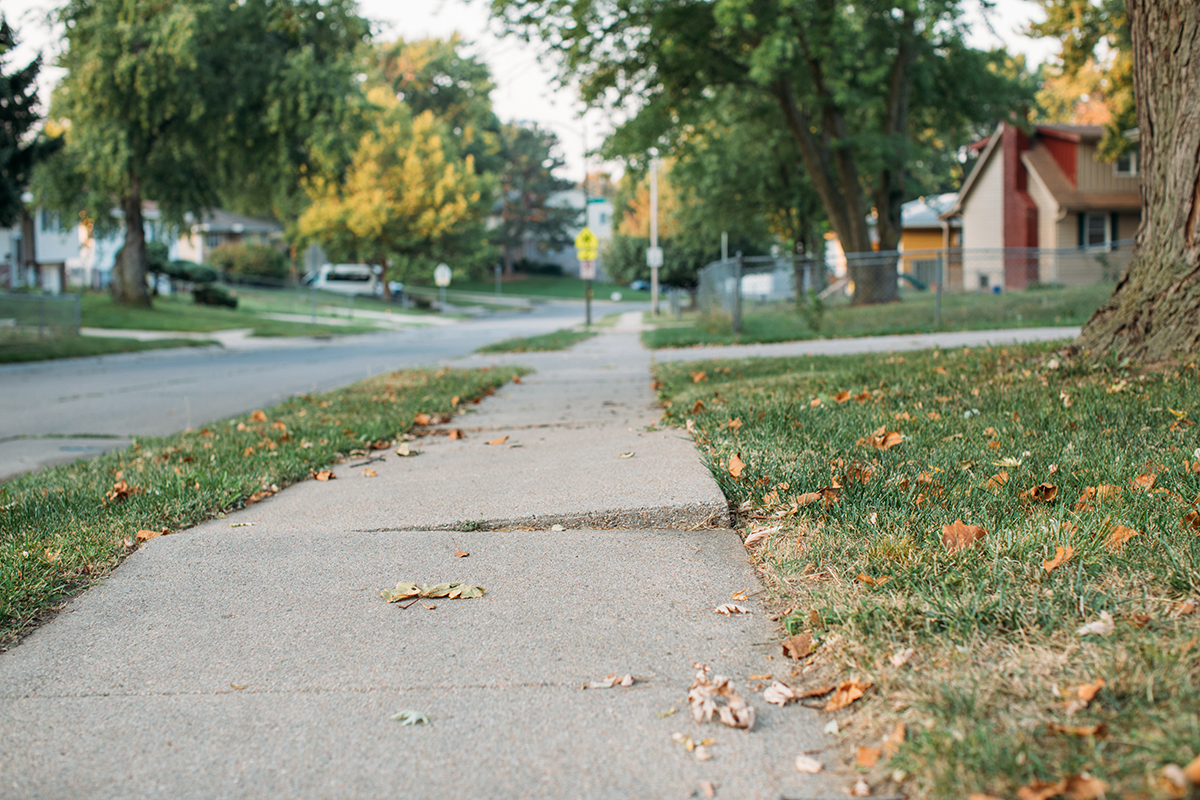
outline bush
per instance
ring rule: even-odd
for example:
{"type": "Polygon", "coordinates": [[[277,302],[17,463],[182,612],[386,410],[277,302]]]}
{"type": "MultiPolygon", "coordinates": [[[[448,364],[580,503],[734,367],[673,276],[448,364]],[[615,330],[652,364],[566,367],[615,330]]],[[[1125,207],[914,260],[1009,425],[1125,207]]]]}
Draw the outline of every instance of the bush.
{"type": "Polygon", "coordinates": [[[534,261],[523,259],[517,262],[514,266],[516,271],[522,272],[528,275],[563,276],[563,269],[561,265],[555,263],[534,261]]]}
{"type": "Polygon", "coordinates": [[[236,309],[239,301],[229,290],[215,283],[203,283],[195,286],[193,290],[194,303],[215,306],[222,306],[236,309]]]}
{"type": "Polygon", "coordinates": [[[288,259],[283,253],[271,246],[251,243],[228,243],[213,249],[209,254],[208,262],[218,270],[236,276],[262,277],[282,279],[287,277],[289,273],[288,259]]]}
{"type": "Polygon", "coordinates": [[[199,284],[215,282],[218,278],[217,272],[210,266],[199,264],[189,261],[180,260],[170,262],[162,271],[174,280],[186,281],[199,284]]]}

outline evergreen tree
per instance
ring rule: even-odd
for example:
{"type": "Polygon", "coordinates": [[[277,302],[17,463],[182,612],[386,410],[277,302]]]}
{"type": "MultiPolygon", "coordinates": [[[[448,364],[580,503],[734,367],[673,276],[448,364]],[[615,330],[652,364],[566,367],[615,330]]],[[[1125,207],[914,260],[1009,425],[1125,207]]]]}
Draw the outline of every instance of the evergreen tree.
{"type": "Polygon", "coordinates": [[[7,56],[16,43],[15,34],[4,17],[0,15],[0,227],[9,227],[19,219],[23,210],[22,195],[29,184],[35,163],[54,149],[53,140],[34,135],[34,128],[41,118],[37,109],[38,101],[37,78],[41,65],[40,55],[23,67],[10,70],[7,56]]]}

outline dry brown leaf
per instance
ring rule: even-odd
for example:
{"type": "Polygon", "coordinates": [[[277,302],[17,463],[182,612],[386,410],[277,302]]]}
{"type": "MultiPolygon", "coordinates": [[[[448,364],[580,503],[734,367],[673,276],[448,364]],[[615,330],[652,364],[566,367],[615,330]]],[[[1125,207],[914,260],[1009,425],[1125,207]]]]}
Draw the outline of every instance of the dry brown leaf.
{"type": "Polygon", "coordinates": [[[965,524],[959,519],[952,524],[943,526],[942,531],[942,542],[949,552],[957,553],[983,540],[989,534],[983,527],[965,524]]]}
{"type": "Polygon", "coordinates": [[[467,557],[470,555],[469,552],[460,550],[456,547],[454,554],[454,557],[459,558],[467,557]]]}
{"type": "MultiPolygon", "coordinates": [[[[711,781],[699,781],[699,788],[704,797],[710,800],[716,796],[716,784],[711,781]]],[[[699,761],[699,756],[697,756],[697,757],[699,761]]]]}
{"type": "Polygon", "coordinates": [[[744,425],[740,419],[730,419],[727,423],[728,428],[736,431],[740,429],[744,425]]]}
{"type": "Polygon", "coordinates": [[[980,793],[973,793],[968,796],[968,800],[1001,800],[1001,798],[991,795],[980,793]]]}
{"type": "Polygon", "coordinates": [[[1052,572],[1071,558],[1074,552],[1073,547],[1066,547],[1056,546],[1056,551],[1054,559],[1043,561],[1043,568],[1048,573],[1052,572]]]}
{"type": "Polygon", "coordinates": [[[745,464],[740,457],[740,454],[734,454],[729,459],[727,469],[730,475],[734,478],[740,478],[745,468],[745,464]]]}
{"type": "Polygon", "coordinates": [[[429,426],[432,421],[430,415],[423,413],[417,413],[414,418],[414,425],[429,426]]]}
{"type": "Polygon", "coordinates": [[[510,438],[506,435],[486,442],[487,445],[499,445],[504,443],[510,438]]]}
{"type": "Polygon", "coordinates": [[[321,470],[316,472],[314,476],[316,480],[324,482],[336,478],[336,477],[332,470],[321,470]]]}
{"type": "Polygon", "coordinates": [[[824,696],[834,691],[836,687],[832,685],[828,685],[797,692],[797,699],[803,699],[824,696]]]}
{"type": "Polygon", "coordinates": [[[818,397],[812,399],[809,404],[810,408],[816,408],[822,406],[822,400],[818,397]]]}
{"type": "Polygon", "coordinates": [[[703,412],[705,409],[705,405],[702,400],[696,400],[692,408],[691,413],[696,414],[703,412]]]}
{"type": "Polygon", "coordinates": [[[1176,617],[1191,615],[1197,611],[1197,602],[1191,599],[1188,599],[1172,610],[1172,615],[1176,617]]]}
{"type": "Polygon", "coordinates": [[[1156,474],[1151,472],[1142,474],[1135,477],[1130,480],[1131,483],[1136,489],[1147,492],[1151,490],[1154,486],[1157,478],[1156,474]]]}
{"type": "Polygon", "coordinates": [[[1111,552],[1119,551],[1131,538],[1140,535],[1140,531],[1135,530],[1121,525],[1115,525],[1109,533],[1105,546],[1111,552]]]}
{"type": "Polygon", "coordinates": [[[853,395],[848,391],[842,391],[835,395],[834,399],[838,404],[842,404],[849,401],[853,395]]]}
{"type": "Polygon", "coordinates": [[[266,422],[266,417],[265,413],[261,410],[256,410],[252,412],[250,419],[255,422],[266,422]]]}
{"type": "Polygon", "coordinates": [[[1049,503],[1054,501],[1057,496],[1057,487],[1049,483],[1043,483],[1032,487],[1019,493],[1020,497],[1025,500],[1049,503]]]}
{"type": "Polygon", "coordinates": [[[791,636],[782,642],[782,654],[786,657],[798,660],[806,657],[816,650],[810,633],[802,633],[791,636]]]}
{"type": "Polygon", "coordinates": [[[998,490],[1007,484],[1009,477],[1007,471],[1002,471],[988,478],[986,486],[987,489],[994,490],[998,490]]]}
{"type": "Polygon", "coordinates": [[[147,530],[139,530],[136,534],[136,538],[138,542],[144,542],[157,537],[163,534],[163,531],[147,530]]]}
{"type": "Polygon", "coordinates": [[[1103,723],[1091,725],[1065,725],[1054,722],[1050,722],[1047,726],[1047,731],[1051,732],[1084,737],[1089,736],[1093,736],[1097,738],[1103,738],[1107,736],[1107,731],[1106,727],[1103,723]]]}
{"type": "Polygon", "coordinates": [[[125,480],[120,478],[120,473],[118,473],[118,479],[114,484],[112,489],[105,494],[105,502],[122,501],[131,496],[143,493],[144,489],[140,487],[130,485],[125,480]]]}
{"type": "Polygon", "coordinates": [[[864,391],[859,394],[854,396],[855,401],[860,403],[865,402],[871,399],[871,395],[869,391],[864,391]]]}
{"type": "Polygon", "coordinates": [[[931,411],[926,414],[927,418],[932,421],[940,421],[942,417],[939,412],[931,411]]]}
{"type": "Polygon", "coordinates": [[[1089,511],[1093,509],[1091,501],[1094,500],[1099,503],[1120,499],[1122,492],[1120,486],[1110,485],[1100,485],[1095,487],[1085,487],[1074,507],[1075,512],[1089,511]]]}
{"type": "Polygon", "coordinates": [[[752,729],[755,721],[755,709],[745,702],[735,691],[730,681],[726,676],[718,675],[709,678],[707,665],[695,664],[697,674],[689,691],[688,698],[696,722],[709,721],[716,712],[721,722],[731,727],[748,730],[752,729]]]}
{"type": "Polygon", "coordinates": [[[693,383],[698,383],[707,380],[707,376],[705,371],[698,371],[691,373],[691,376],[693,383]]]}
{"type": "Polygon", "coordinates": [[[378,474],[376,470],[369,468],[364,468],[363,473],[364,477],[370,478],[372,477],[376,477],[378,474]]]}
{"type": "Polygon", "coordinates": [[[453,440],[460,440],[465,439],[465,433],[460,429],[453,429],[447,432],[448,439],[453,440]]]}
{"type": "Polygon", "coordinates": [[[875,766],[878,762],[882,755],[882,749],[877,747],[861,746],[857,749],[856,762],[856,766],[869,769],[875,766]]]}
{"type": "Polygon", "coordinates": [[[904,439],[903,435],[895,431],[887,431],[885,427],[881,427],[875,431],[868,437],[861,438],[856,442],[861,446],[869,446],[873,448],[885,451],[901,443],[904,439]]]}
{"type": "Polygon", "coordinates": [[[743,614],[752,614],[751,610],[742,606],[732,603],[727,603],[718,606],[714,609],[715,613],[726,615],[743,614]]]}
{"type": "Polygon", "coordinates": [[[1193,785],[1200,786],[1200,756],[1198,756],[1183,768],[1183,774],[1193,785]]]}
{"type": "Polygon", "coordinates": [[[996,429],[993,427],[987,427],[984,431],[984,435],[989,438],[996,438],[998,435],[996,429]]]}
{"type": "Polygon", "coordinates": [[[1088,684],[1082,684],[1076,688],[1076,694],[1078,699],[1086,703],[1090,702],[1105,684],[1104,678],[1098,678],[1095,682],[1088,684]]]}
{"type": "Polygon", "coordinates": [[[795,762],[797,771],[802,773],[811,774],[815,774],[819,773],[823,770],[823,766],[821,762],[806,755],[798,755],[795,762]]]}
{"type": "Polygon", "coordinates": [[[1035,781],[1031,784],[1020,788],[1017,795],[1019,800],[1049,800],[1062,794],[1068,783],[1064,780],[1053,782],[1035,781]]]}
{"type": "Polygon", "coordinates": [[[1062,794],[1070,800],[1099,800],[1104,797],[1107,787],[1104,782],[1085,773],[1067,778],[1062,794]]]}
{"type": "Polygon", "coordinates": [[[783,707],[789,702],[796,699],[796,693],[788,686],[779,681],[775,681],[762,692],[762,698],[765,702],[783,707]]]}
{"type": "Polygon", "coordinates": [[[906,724],[901,721],[885,739],[883,745],[883,753],[889,759],[895,756],[903,744],[906,738],[906,724]]]}
{"type": "Polygon", "coordinates": [[[846,707],[855,701],[864,696],[865,692],[873,684],[854,679],[840,683],[837,687],[824,708],[825,711],[835,711],[846,707]]]}
{"type": "Polygon", "coordinates": [[[864,573],[860,573],[856,579],[860,582],[868,586],[877,587],[884,585],[890,580],[890,576],[882,576],[877,578],[867,575],[864,573]]]}
{"type": "Polygon", "coordinates": [[[1200,513],[1193,511],[1184,515],[1181,522],[1184,528],[1194,530],[1200,533],[1200,513]]]}
{"type": "Polygon", "coordinates": [[[912,418],[907,411],[899,412],[893,415],[896,420],[911,421],[912,418]]]}

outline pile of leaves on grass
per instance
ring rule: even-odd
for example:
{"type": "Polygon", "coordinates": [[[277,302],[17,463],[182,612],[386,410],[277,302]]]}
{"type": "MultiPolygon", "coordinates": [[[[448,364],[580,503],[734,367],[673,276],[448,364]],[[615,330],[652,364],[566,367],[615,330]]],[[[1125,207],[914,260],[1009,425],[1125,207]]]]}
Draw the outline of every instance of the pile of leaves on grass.
{"type": "Polygon", "coordinates": [[[511,338],[478,348],[477,352],[484,353],[532,352],[562,350],[571,347],[596,335],[595,331],[580,331],[568,329],[564,329],[547,334],[529,337],[511,338]]]}
{"type": "Polygon", "coordinates": [[[171,436],[140,439],[127,449],[16,478],[0,487],[0,645],[10,644],[39,617],[89,581],[108,573],[142,540],[165,531],[177,531],[263,499],[290,484],[312,476],[328,479],[326,467],[341,459],[388,447],[416,422],[427,423],[430,416],[444,418],[527,371],[520,367],[474,370],[403,371],[374,377],[335,392],[295,397],[276,406],[171,436]]]}
{"type": "Polygon", "coordinates": [[[663,364],[656,369],[668,421],[687,427],[740,518],[746,541],[788,634],[811,636],[812,652],[798,661],[790,688],[799,696],[816,684],[852,678],[870,689],[845,714],[855,715],[842,740],[872,792],[936,798],[994,797],[1183,797],[1200,795],[1200,422],[1200,375],[1194,362],[1159,366],[1152,371],[1034,346],[884,355],[663,364]]]}

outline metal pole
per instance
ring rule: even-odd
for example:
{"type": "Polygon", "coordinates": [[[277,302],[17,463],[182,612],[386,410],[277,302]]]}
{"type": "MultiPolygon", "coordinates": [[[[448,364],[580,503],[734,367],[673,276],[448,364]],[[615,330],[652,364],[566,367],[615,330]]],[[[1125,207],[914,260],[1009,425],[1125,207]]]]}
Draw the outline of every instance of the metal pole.
{"type": "Polygon", "coordinates": [[[744,262],[742,251],[737,251],[735,260],[734,271],[734,293],[732,315],[732,329],[735,334],[740,334],[742,330],[741,285],[744,262]]]}
{"type": "Polygon", "coordinates": [[[586,325],[590,327],[592,323],[592,300],[593,292],[592,279],[585,280],[586,304],[586,325]]]}
{"type": "Polygon", "coordinates": [[[81,312],[81,300],[82,292],[75,294],[75,331],[77,335],[80,332],[82,323],[81,312]]]}
{"type": "Polygon", "coordinates": [[[443,312],[445,311],[446,301],[446,287],[439,287],[440,305],[441,306],[440,310],[443,312]]]}
{"type": "MultiPolygon", "coordinates": [[[[650,228],[650,245],[652,249],[658,248],[658,173],[657,158],[652,158],[650,165],[650,218],[649,222],[650,228]]],[[[659,299],[658,266],[651,266],[651,291],[652,315],[656,317],[659,313],[659,299]]]]}
{"type": "Polygon", "coordinates": [[[495,297],[501,297],[501,265],[497,264],[494,268],[495,278],[495,297]]]}
{"type": "Polygon", "coordinates": [[[939,273],[936,285],[935,310],[935,328],[940,329],[942,326],[942,296],[946,270],[946,258],[939,258],[939,273]]]}
{"type": "MultiPolygon", "coordinates": [[[[314,285],[310,285],[310,295],[311,317],[311,324],[316,326],[316,304],[315,285],[314,285]]],[[[315,277],[314,279],[314,284],[315,284],[315,277]]]]}
{"type": "Polygon", "coordinates": [[[721,237],[721,260],[723,261],[728,260],[728,232],[722,232],[721,237]]]}

